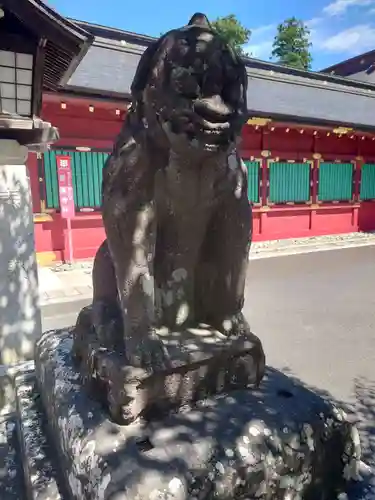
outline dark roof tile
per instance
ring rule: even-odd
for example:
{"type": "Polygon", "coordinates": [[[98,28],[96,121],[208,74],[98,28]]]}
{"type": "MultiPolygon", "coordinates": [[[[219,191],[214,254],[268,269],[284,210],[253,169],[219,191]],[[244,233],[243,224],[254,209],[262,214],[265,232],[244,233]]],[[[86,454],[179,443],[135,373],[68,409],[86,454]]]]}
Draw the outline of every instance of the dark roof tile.
{"type": "MultiPolygon", "coordinates": [[[[361,82],[323,74],[290,69],[276,64],[252,59],[246,59],[249,77],[248,96],[248,108],[250,113],[254,115],[280,116],[290,120],[313,120],[319,122],[331,122],[337,124],[375,128],[375,86],[370,82],[361,82]]],[[[122,41],[96,38],[94,43],[68,83],[67,88],[73,90],[130,97],[130,86],[141,54],[147,43],[142,46],[123,40],[122,41]]]]}
{"type": "Polygon", "coordinates": [[[130,88],[140,57],[139,53],[115,50],[112,48],[106,48],[102,46],[92,46],[89,50],[79,66],[68,82],[67,87],[74,87],[94,91],[99,91],[103,93],[116,93],[122,95],[130,96],[130,88]]]}
{"type": "Polygon", "coordinates": [[[248,89],[248,107],[250,112],[255,115],[261,115],[280,116],[300,119],[309,118],[315,121],[331,122],[336,124],[359,125],[367,127],[375,127],[375,86],[373,90],[356,90],[352,88],[328,83],[322,88],[315,80],[306,78],[302,81],[295,78],[281,80],[274,77],[271,79],[262,74],[251,72],[248,89]]]}

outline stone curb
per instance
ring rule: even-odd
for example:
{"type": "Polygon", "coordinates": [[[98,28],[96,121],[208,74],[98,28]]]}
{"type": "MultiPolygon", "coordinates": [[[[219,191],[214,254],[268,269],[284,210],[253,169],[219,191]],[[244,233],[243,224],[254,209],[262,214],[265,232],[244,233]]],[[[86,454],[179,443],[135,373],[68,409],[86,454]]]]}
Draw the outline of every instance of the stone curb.
{"type": "Polygon", "coordinates": [[[50,299],[46,300],[41,300],[39,301],[39,305],[41,308],[52,305],[64,303],[76,302],[86,300],[91,300],[92,298],[92,290],[86,294],[82,294],[78,296],[76,295],[72,296],[68,296],[57,298],[50,299]]]}
{"type": "Polygon", "coordinates": [[[315,252],[337,250],[342,249],[357,248],[371,246],[375,246],[375,239],[368,239],[370,240],[343,241],[327,243],[328,244],[306,244],[297,246],[292,245],[277,249],[277,248],[269,250],[267,248],[251,251],[249,255],[249,260],[255,260],[265,258],[296,255],[301,254],[306,254],[315,252]]]}
{"type": "MultiPolygon", "coordinates": [[[[256,242],[249,254],[249,260],[256,260],[275,257],[298,255],[324,251],[338,250],[340,249],[357,248],[371,246],[375,246],[375,238],[356,238],[329,242],[325,243],[321,242],[316,242],[312,243],[307,241],[307,243],[293,244],[272,248],[272,243],[269,248],[268,246],[257,248],[256,242]]],[[[40,307],[56,304],[74,302],[78,300],[89,300],[93,297],[91,288],[89,292],[78,295],[47,299],[40,299],[40,307]]],[[[86,265],[78,270],[88,271],[88,266],[86,265]]],[[[62,270],[58,272],[69,272],[69,268],[64,271],[62,270]]]]}
{"type": "Polygon", "coordinates": [[[61,500],[61,496],[59,490],[56,479],[56,474],[47,454],[48,444],[42,428],[40,415],[37,408],[37,402],[33,396],[34,380],[34,373],[28,373],[15,376],[15,385],[17,408],[17,429],[24,474],[25,486],[30,500],[61,500]]]}

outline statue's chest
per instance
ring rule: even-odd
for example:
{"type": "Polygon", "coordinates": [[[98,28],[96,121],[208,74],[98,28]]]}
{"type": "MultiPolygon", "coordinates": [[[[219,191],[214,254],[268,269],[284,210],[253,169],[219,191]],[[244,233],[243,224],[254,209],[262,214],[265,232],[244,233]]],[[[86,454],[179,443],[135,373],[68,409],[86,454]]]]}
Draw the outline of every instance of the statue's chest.
{"type": "Polygon", "coordinates": [[[220,163],[211,162],[196,166],[182,162],[171,162],[163,172],[161,172],[157,180],[157,196],[158,204],[166,209],[175,213],[182,213],[193,216],[203,210],[214,208],[225,185],[229,183],[227,166],[224,162],[220,163]]]}

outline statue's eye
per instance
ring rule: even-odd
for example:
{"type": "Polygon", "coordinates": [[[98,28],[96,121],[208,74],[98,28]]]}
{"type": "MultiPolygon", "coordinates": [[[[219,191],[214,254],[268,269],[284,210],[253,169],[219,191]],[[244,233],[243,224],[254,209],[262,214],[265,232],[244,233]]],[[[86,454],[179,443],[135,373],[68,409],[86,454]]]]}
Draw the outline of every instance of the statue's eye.
{"type": "Polygon", "coordinates": [[[240,80],[236,80],[238,81],[227,82],[225,86],[223,87],[222,96],[225,102],[235,107],[239,106],[239,105],[242,100],[243,96],[243,87],[240,80]]]}
{"type": "Polygon", "coordinates": [[[224,75],[224,81],[225,83],[223,89],[222,96],[225,101],[235,106],[239,105],[239,103],[243,100],[243,96],[244,88],[246,87],[245,83],[244,78],[248,78],[246,74],[242,74],[242,70],[233,65],[231,61],[227,59],[226,61],[224,75]]]}
{"type": "Polygon", "coordinates": [[[170,82],[173,88],[179,93],[189,98],[194,98],[198,96],[200,91],[199,85],[197,79],[193,73],[186,68],[179,67],[173,68],[170,74],[170,82]]]}
{"type": "Polygon", "coordinates": [[[216,94],[220,95],[222,91],[223,83],[223,73],[222,68],[220,64],[210,66],[207,62],[207,68],[204,72],[202,76],[203,83],[202,86],[202,92],[204,96],[211,96],[216,94]]]}

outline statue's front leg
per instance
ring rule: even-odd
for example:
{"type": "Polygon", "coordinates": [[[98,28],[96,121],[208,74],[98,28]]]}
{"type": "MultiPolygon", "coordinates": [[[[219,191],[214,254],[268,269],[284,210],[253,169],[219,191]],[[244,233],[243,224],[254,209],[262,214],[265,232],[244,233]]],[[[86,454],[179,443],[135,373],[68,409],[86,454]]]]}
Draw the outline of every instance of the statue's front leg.
{"type": "Polygon", "coordinates": [[[128,361],[132,366],[141,367],[156,366],[162,364],[163,354],[161,345],[154,333],[154,285],[153,266],[156,225],[154,203],[151,190],[137,189],[135,185],[133,190],[121,202],[122,206],[120,212],[115,200],[111,200],[103,214],[103,218],[107,235],[108,244],[114,265],[120,305],[124,328],[125,354],[128,361]]]}
{"type": "Polygon", "coordinates": [[[195,279],[195,270],[199,256],[201,245],[207,225],[207,213],[197,214],[187,217],[177,213],[165,220],[158,236],[157,249],[155,261],[157,267],[156,274],[156,285],[159,313],[158,326],[165,326],[173,330],[180,330],[195,321],[194,307],[195,279]]]}
{"type": "Polygon", "coordinates": [[[222,332],[232,333],[248,326],[242,314],[246,276],[252,229],[252,212],[247,196],[247,185],[245,173],[239,170],[237,176],[241,182],[233,186],[233,192],[229,193],[224,199],[211,222],[207,233],[201,262],[197,269],[197,279],[199,283],[196,296],[200,317],[222,332]]]}

